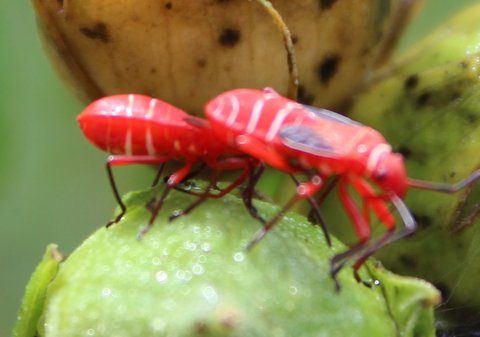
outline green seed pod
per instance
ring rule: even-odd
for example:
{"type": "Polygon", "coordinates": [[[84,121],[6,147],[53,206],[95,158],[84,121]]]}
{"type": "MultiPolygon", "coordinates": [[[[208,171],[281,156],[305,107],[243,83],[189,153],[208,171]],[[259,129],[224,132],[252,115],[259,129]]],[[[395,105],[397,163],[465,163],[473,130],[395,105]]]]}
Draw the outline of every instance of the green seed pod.
{"type": "MultiPolygon", "coordinates": [[[[406,160],[408,175],[413,178],[442,182],[453,183],[463,179],[480,166],[479,152],[480,140],[480,68],[479,37],[478,20],[480,16],[480,6],[476,5],[460,14],[394,62],[394,68],[386,72],[391,75],[375,85],[360,97],[355,106],[352,116],[380,130],[394,147],[396,151],[402,152],[406,160]]],[[[389,267],[400,273],[422,277],[438,285],[449,300],[448,305],[468,308],[477,312],[480,305],[480,294],[477,289],[480,279],[480,249],[480,223],[477,219],[479,214],[480,188],[478,184],[452,195],[411,189],[405,201],[417,219],[420,228],[414,236],[381,251],[378,256],[389,267]]],[[[456,314],[465,315],[458,310],[454,310],[456,314]]]]}
{"type": "MultiPolygon", "coordinates": [[[[57,67],[76,89],[79,95],[89,101],[101,96],[119,93],[143,93],[165,100],[190,112],[201,113],[203,104],[215,95],[228,89],[243,87],[261,88],[269,85],[286,96],[291,83],[292,67],[285,55],[286,35],[279,34],[278,18],[273,15],[266,0],[234,0],[228,1],[196,0],[161,1],[153,0],[136,1],[88,0],[33,0],[41,32],[57,67]]],[[[289,29],[295,49],[300,84],[299,99],[306,103],[331,107],[340,105],[361,86],[367,74],[386,57],[419,0],[355,0],[333,1],[303,0],[282,0],[274,2],[274,8],[289,29]]]]}
{"type": "MultiPolygon", "coordinates": [[[[361,271],[362,278],[379,280],[372,289],[355,281],[348,267],[339,274],[342,291],[337,292],[329,272],[329,257],[346,248],[335,240],[333,248],[327,247],[321,231],[307,222],[302,217],[290,214],[250,252],[245,251],[245,246],[260,225],[250,217],[239,198],[229,195],[221,199],[208,201],[189,215],[179,219],[174,223],[168,223],[167,216],[175,209],[184,208],[197,198],[178,192],[172,192],[152,230],[139,242],[135,236],[148,221],[150,213],[144,206],[155,194],[160,195],[159,189],[130,195],[126,200],[128,211],[122,221],[109,229],[101,228],[88,239],[61,264],[58,272],[51,283],[33,281],[29,288],[36,288],[37,293],[45,296],[45,302],[25,300],[22,311],[37,310],[43,312],[37,322],[19,320],[14,337],[33,337],[35,332],[22,326],[37,327],[40,337],[113,336],[139,337],[152,336],[335,336],[349,337],[434,336],[432,307],[439,302],[439,292],[428,283],[415,279],[396,276],[371,263],[361,271]]],[[[259,201],[257,205],[262,215],[270,218],[279,208],[259,201]]]]}

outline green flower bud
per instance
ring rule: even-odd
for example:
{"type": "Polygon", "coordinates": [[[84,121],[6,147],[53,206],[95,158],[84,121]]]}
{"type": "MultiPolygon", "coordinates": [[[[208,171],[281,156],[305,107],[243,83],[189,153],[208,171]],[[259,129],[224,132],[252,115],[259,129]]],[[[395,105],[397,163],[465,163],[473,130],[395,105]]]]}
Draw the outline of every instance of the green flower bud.
{"type": "MultiPolygon", "coordinates": [[[[351,268],[346,268],[338,275],[343,288],[338,293],[330,276],[330,257],[346,248],[335,240],[333,248],[328,247],[321,231],[297,215],[289,214],[252,250],[247,252],[244,248],[260,225],[249,216],[240,199],[232,195],[216,200],[209,200],[189,215],[168,223],[167,216],[177,209],[183,209],[196,198],[176,191],[172,192],[152,230],[139,241],[135,237],[149,219],[150,213],[144,206],[158,190],[132,194],[127,201],[128,212],[122,220],[110,228],[98,230],[63,262],[50,284],[50,273],[39,282],[33,277],[21,311],[42,313],[30,316],[32,321],[18,320],[15,337],[33,337],[36,331],[23,326],[36,327],[38,337],[111,336],[139,337],[154,336],[366,336],[434,336],[432,307],[439,302],[439,291],[423,281],[396,276],[371,263],[360,273],[365,280],[376,280],[372,289],[354,281],[351,268]],[[43,294],[46,299],[41,301],[30,298],[34,287],[36,294],[43,294]]],[[[256,201],[260,214],[269,219],[279,208],[256,201]]],[[[52,260],[48,253],[42,265],[52,260]]]]}

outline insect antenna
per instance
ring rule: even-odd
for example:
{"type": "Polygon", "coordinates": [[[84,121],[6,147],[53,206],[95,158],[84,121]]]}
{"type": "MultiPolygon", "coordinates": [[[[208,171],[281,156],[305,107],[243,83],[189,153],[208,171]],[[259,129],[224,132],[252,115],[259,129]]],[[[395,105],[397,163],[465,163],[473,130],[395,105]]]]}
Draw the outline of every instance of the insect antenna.
{"type": "Polygon", "coordinates": [[[475,182],[480,179],[480,170],[476,170],[466,178],[454,184],[441,183],[412,179],[409,178],[407,181],[408,186],[414,188],[427,190],[436,191],[444,193],[455,193],[469,186],[475,182]]]}

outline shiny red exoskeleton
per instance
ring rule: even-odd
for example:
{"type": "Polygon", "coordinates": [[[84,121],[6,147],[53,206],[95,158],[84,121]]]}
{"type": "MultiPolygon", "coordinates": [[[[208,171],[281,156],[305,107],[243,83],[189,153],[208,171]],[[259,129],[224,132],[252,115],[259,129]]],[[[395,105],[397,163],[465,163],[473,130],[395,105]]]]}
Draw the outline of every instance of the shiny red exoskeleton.
{"type": "Polygon", "coordinates": [[[278,215],[268,222],[251,243],[250,248],[262,238],[275,224],[281,215],[298,200],[311,197],[324,188],[327,194],[332,186],[324,186],[328,178],[335,177],[331,181],[338,184],[339,198],[354,227],[359,240],[358,245],[346,252],[335,256],[332,261],[332,276],[334,277],[349,258],[355,257],[354,269],[355,275],[359,280],[357,270],[371,254],[383,246],[412,233],[416,227],[414,219],[402,200],[408,187],[413,187],[453,193],[480,178],[480,172],[476,171],[469,177],[456,185],[436,184],[407,178],[402,155],[392,152],[391,147],[378,131],[336,113],[303,105],[283,97],[272,90],[237,89],[219,95],[206,105],[205,112],[213,130],[224,143],[260,160],[279,170],[292,174],[301,172],[309,175],[309,181],[298,185],[296,194],[278,215]],[[372,211],[387,228],[387,232],[376,241],[371,242],[370,214],[372,211]],[[393,205],[401,217],[405,226],[403,230],[395,231],[395,219],[389,209],[389,204],[393,205]],[[349,191],[354,190],[362,199],[363,205],[359,207],[349,191]]]}
{"type": "MultiPolygon", "coordinates": [[[[88,140],[101,149],[112,154],[107,160],[107,169],[116,199],[121,207],[122,211],[109,225],[120,220],[126,209],[118,193],[113,177],[111,167],[116,166],[134,164],[150,164],[159,165],[172,160],[184,160],[184,166],[169,176],[166,189],[154,208],[151,220],[141,235],[145,233],[152,224],[170,188],[174,187],[184,180],[191,172],[194,165],[202,162],[215,171],[210,188],[214,186],[219,173],[224,170],[243,170],[240,176],[226,188],[219,193],[211,194],[208,189],[203,197],[219,197],[227,193],[246,179],[250,171],[256,164],[256,160],[239,156],[239,152],[226,144],[218,141],[207,123],[190,116],[185,112],[169,104],[157,99],[137,94],[129,94],[104,97],[88,105],[77,119],[83,132],[88,140]]],[[[158,182],[158,174],[154,184],[158,182]]],[[[195,207],[202,199],[191,207],[195,207]]],[[[189,212],[189,208],[182,213],[189,212]]]]}

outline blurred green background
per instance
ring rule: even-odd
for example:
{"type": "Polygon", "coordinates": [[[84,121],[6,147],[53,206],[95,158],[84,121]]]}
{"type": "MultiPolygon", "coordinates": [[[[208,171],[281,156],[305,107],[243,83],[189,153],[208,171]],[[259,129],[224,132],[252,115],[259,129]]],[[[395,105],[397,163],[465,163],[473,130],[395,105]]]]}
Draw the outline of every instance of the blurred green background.
{"type": "MultiPolygon", "coordinates": [[[[0,336],[9,336],[24,289],[30,275],[48,243],[53,242],[58,243],[62,252],[67,253],[71,251],[94,230],[108,221],[115,205],[105,173],[104,164],[106,156],[86,142],[76,124],[75,117],[83,107],[66,89],[55,74],[42,50],[36,31],[34,16],[29,1],[9,1],[4,4],[0,14],[0,214],[0,336]]],[[[408,30],[400,46],[406,46],[428,32],[459,9],[479,0],[429,0],[408,30]]],[[[122,191],[146,186],[153,173],[149,169],[132,167],[117,169],[118,182],[122,191]]]]}

